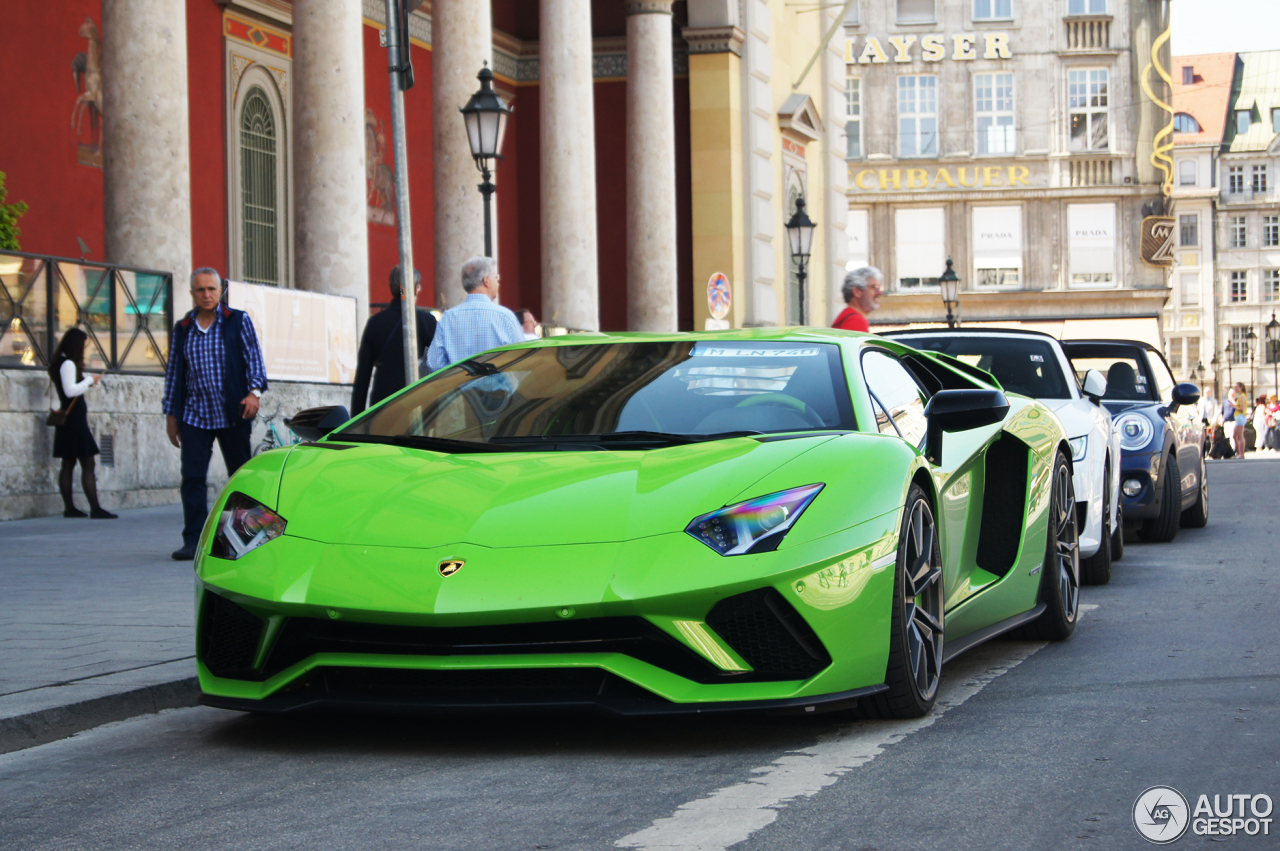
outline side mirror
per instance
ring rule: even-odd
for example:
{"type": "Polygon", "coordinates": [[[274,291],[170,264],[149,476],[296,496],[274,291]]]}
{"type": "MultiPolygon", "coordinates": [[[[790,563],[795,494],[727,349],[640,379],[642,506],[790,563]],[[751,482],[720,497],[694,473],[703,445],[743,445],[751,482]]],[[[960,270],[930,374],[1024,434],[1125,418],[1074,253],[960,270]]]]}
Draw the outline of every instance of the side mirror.
{"type": "Polygon", "coordinates": [[[1200,398],[1200,389],[1193,383],[1185,382],[1175,385],[1172,396],[1171,409],[1176,411],[1178,407],[1185,405],[1192,405],[1197,403],[1200,398]]]}
{"type": "Polygon", "coordinates": [[[340,405],[310,408],[299,412],[292,417],[284,420],[286,426],[304,441],[315,442],[350,420],[350,415],[345,407],[340,405]]]}
{"type": "Polygon", "coordinates": [[[1101,373],[1094,369],[1091,369],[1086,373],[1082,387],[1083,392],[1090,400],[1099,405],[1101,404],[1101,399],[1106,395],[1107,384],[1106,380],[1101,373]]]}
{"type": "Polygon", "coordinates": [[[1003,392],[995,390],[972,389],[968,390],[944,390],[934,394],[924,412],[927,419],[926,457],[932,464],[941,465],[943,433],[964,431],[1001,422],[1008,413],[1009,404],[1003,392]]]}

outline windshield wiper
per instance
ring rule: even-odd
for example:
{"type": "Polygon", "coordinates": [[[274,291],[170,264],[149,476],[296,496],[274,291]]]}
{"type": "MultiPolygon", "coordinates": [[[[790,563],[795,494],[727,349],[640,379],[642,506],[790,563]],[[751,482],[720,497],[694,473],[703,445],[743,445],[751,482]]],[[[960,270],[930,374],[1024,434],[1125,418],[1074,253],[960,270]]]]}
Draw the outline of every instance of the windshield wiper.
{"type": "MultiPolygon", "coordinates": [[[[506,445],[500,446],[485,442],[481,442],[415,435],[390,435],[342,434],[334,435],[334,439],[355,442],[392,445],[452,454],[492,452],[507,452],[512,450],[506,445]]],[[[529,439],[521,439],[527,445],[535,443],[529,439]]]]}
{"type": "Polygon", "coordinates": [[[762,432],[751,430],[742,430],[703,435],[697,434],[681,434],[653,431],[632,430],[616,432],[589,434],[559,434],[523,437],[498,437],[490,438],[490,442],[503,444],[541,442],[556,444],[563,443],[588,444],[626,443],[662,443],[672,445],[681,445],[763,434],[762,432]]]}

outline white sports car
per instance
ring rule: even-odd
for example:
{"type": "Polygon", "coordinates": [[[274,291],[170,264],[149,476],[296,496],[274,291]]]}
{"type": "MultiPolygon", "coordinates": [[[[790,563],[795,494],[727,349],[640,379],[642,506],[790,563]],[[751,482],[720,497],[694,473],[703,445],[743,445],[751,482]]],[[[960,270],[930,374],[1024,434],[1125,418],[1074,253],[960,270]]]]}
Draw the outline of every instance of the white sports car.
{"type": "Polygon", "coordinates": [[[1096,370],[1088,371],[1081,387],[1059,340],[1036,331],[1001,329],[953,329],[949,330],[909,330],[890,332],[885,335],[915,348],[947,354],[993,374],[1006,391],[1032,397],[1054,410],[1071,439],[1078,520],[1082,581],[1089,584],[1105,584],[1110,580],[1111,562],[1123,554],[1123,525],[1119,512],[1120,436],[1113,430],[1111,414],[1100,402],[1106,391],[1106,379],[1096,370]]]}

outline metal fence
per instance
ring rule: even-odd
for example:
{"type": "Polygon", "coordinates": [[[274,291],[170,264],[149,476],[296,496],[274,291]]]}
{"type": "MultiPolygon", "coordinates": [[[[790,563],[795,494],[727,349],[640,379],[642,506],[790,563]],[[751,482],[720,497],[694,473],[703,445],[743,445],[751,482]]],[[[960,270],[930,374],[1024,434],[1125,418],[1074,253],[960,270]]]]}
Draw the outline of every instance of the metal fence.
{"type": "Polygon", "coordinates": [[[164,374],[172,325],[172,273],[17,252],[0,252],[0,367],[44,369],[62,334],[78,325],[90,338],[85,351],[85,368],[131,374],[164,374]]]}

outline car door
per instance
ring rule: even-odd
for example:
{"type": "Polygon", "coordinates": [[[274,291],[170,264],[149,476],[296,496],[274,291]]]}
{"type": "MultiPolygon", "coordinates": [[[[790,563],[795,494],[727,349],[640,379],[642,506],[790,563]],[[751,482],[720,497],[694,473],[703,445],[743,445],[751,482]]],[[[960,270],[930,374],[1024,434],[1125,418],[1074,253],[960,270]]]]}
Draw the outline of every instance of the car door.
{"type": "MultiPolygon", "coordinates": [[[[923,414],[931,394],[895,354],[877,347],[868,347],[862,352],[861,361],[864,378],[876,415],[877,427],[881,434],[904,440],[916,449],[922,449],[927,429],[927,419],[923,414]]],[[[957,471],[939,485],[940,504],[934,506],[939,525],[943,564],[944,604],[948,609],[957,604],[973,590],[969,581],[973,565],[971,560],[964,559],[966,530],[971,503],[973,473],[965,458],[956,459],[948,456],[945,467],[957,471]]]]}

